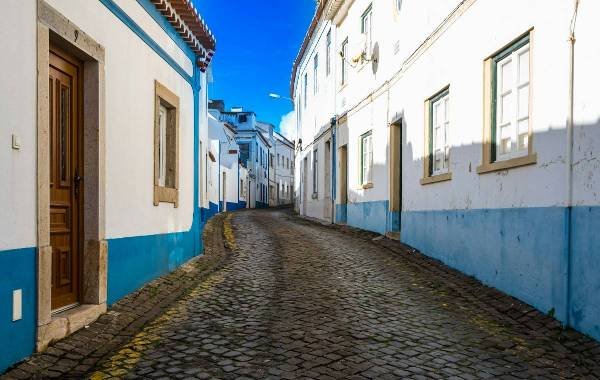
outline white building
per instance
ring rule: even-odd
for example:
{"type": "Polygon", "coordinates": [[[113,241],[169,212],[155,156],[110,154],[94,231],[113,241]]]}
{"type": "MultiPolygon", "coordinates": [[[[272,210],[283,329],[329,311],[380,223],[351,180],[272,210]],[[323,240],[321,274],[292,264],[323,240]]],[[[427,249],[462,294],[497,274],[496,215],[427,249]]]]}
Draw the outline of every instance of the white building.
{"type": "Polygon", "coordinates": [[[245,111],[241,108],[233,108],[229,111],[224,111],[224,102],[220,100],[211,101],[210,107],[219,110],[220,114],[220,120],[234,127],[236,133],[235,138],[239,148],[240,155],[239,159],[241,164],[247,171],[248,182],[245,190],[246,204],[248,208],[265,208],[269,206],[269,152],[271,148],[271,144],[268,137],[258,128],[258,124],[255,113],[251,111],[245,111]]]}
{"type": "Polygon", "coordinates": [[[237,132],[233,126],[226,122],[219,121],[221,117],[220,111],[215,109],[210,109],[208,117],[210,146],[209,158],[208,181],[207,185],[209,202],[213,205],[210,209],[217,209],[216,212],[234,211],[234,210],[246,208],[246,198],[245,194],[248,182],[247,169],[241,164],[239,154],[239,146],[235,140],[237,132]]]}
{"type": "Polygon", "coordinates": [[[5,16],[0,24],[0,68],[3,74],[0,84],[0,110],[3,120],[0,130],[0,197],[5,200],[0,219],[0,354],[0,373],[8,366],[93,321],[110,305],[154,278],[165,274],[202,251],[202,209],[208,205],[201,183],[203,155],[207,148],[205,70],[214,52],[216,42],[189,0],[110,0],[88,1],[58,0],[4,0],[1,7],[5,16]]]}
{"type": "Polygon", "coordinates": [[[276,195],[275,196],[275,205],[279,206],[284,205],[293,205],[294,173],[294,144],[282,135],[275,131],[273,134],[273,141],[274,150],[273,154],[274,158],[274,170],[276,195]]]}
{"type": "Polygon", "coordinates": [[[298,117],[298,149],[295,172],[298,211],[304,215],[386,234],[555,316],[564,323],[600,339],[600,277],[596,276],[600,263],[600,240],[595,233],[600,220],[600,172],[596,158],[600,141],[600,99],[595,88],[600,63],[599,26],[600,2],[581,0],[576,14],[576,1],[553,0],[459,1],[419,1],[321,0],[293,70],[292,92],[298,117]]]}
{"type": "Polygon", "coordinates": [[[270,146],[269,153],[268,173],[269,177],[269,206],[273,207],[292,204],[293,183],[294,145],[282,135],[275,131],[275,127],[269,123],[258,121],[256,124],[257,128],[261,133],[264,139],[268,141],[270,146]]]}

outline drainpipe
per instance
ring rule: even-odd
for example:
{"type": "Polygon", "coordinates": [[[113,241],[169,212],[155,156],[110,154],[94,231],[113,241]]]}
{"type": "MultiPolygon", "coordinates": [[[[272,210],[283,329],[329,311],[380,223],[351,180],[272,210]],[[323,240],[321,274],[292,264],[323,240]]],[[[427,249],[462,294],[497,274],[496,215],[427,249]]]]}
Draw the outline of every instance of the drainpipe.
{"type": "Polygon", "coordinates": [[[570,325],[571,288],[572,276],[572,216],[573,194],[573,156],[574,134],[574,89],[575,67],[575,45],[576,41],[575,34],[575,30],[580,0],[574,0],[574,10],[570,26],[569,37],[569,90],[567,124],[567,155],[566,159],[567,179],[567,200],[566,204],[567,208],[567,283],[566,306],[566,319],[565,317],[566,326],[570,325]]]}
{"type": "Polygon", "coordinates": [[[336,142],[337,116],[333,116],[331,120],[332,141],[331,143],[330,172],[331,204],[331,224],[335,224],[335,212],[336,190],[336,171],[337,173],[336,156],[337,144],[336,142]]]}

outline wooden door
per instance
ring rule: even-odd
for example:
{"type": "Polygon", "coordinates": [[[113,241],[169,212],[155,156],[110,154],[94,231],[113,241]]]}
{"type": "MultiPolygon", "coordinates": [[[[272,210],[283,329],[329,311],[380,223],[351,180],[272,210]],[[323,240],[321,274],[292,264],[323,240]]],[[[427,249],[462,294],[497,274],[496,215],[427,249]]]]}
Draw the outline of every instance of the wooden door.
{"type": "Polygon", "coordinates": [[[81,67],[75,59],[51,50],[49,73],[50,177],[50,242],[52,249],[52,275],[51,308],[55,310],[78,303],[79,297],[80,265],[80,216],[82,195],[81,176],[81,164],[79,108],[82,104],[80,94],[80,79],[81,67]]]}

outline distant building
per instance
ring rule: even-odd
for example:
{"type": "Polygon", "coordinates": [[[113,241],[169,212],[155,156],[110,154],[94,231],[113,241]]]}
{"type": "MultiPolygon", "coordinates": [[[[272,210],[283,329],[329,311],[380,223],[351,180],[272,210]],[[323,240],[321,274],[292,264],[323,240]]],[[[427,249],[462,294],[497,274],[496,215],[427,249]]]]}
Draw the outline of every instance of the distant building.
{"type": "Polygon", "coordinates": [[[208,197],[211,204],[210,209],[216,212],[234,211],[234,210],[246,208],[246,198],[245,193],[248,183],[247,168],[241,164],[239,146],[236,141],[237,132],[233,126],[226,122],[219,121],[221,117],[221,113],[217,110],[210,109],[209,112],[209,121],[210,157],[209,168],[207,173],[208,179],[208,197]]]}
{"type": "Polygon", "coordinates": [[[220,121],[225,122],[234,127],[236,132],[235,138],[240,150],[240,161],[242,166],[247,169],[248,181],[248,185],[246,195],[248,208],[265,208],[269,206],[269,152],[271,145],[269,141],[257,127],[257,122],[255,113],[251,111],[244,111],[241,107],[237,107],[234,111],[220,112],[220,121]]]}
{"type": "Polygon", "coordinates": [[[600,241],[596,232],[600,227],[600,100],[597,89],[600,50],[598,46],[600,1],[484,1],[480,0],[414,1],[324,0],[317,2],[316,13],[293,67],[291,89],[295,104],[298,132],[295,174],[298,212],[306,216],[348,225],[388,235],[520,299],[571,326],[600,340],[600,254],[600,241]]]}

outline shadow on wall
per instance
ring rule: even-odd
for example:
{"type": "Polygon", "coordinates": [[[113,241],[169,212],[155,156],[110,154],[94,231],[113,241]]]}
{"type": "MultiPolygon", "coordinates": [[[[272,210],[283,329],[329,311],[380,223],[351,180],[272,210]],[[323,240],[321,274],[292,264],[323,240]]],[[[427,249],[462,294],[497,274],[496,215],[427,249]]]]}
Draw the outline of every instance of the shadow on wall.
{"type": "MultiPolygon", "coordinates": [[[[482,174],[476,173],[482,158],[482,143],[449,147],[451,180],[424,185],[419,184],[424,172],[422,158],[414,159],[412,144],[402,144],[402,213],[390,213],[388,201],[360,202],[361,194],[350,187],[347,208],[347,224],[378,232],[394,231],[396,219],[401,230],[401,241],[442,262],[526,302],[545,313],[553,314],[558,320],[600,340],[600,256],[600,207],[585,204],[599,205],[600,164],[594,142],[600,140],[600,121],[586,125],[577,125],[574,130],[573,193],[577,201],[572,209],[567,207],[566,160],[566,135],[564,127],[533,134],[533,148],[538,161],[532,165],[482,174]]],[[[387,165],[374,165],[374,173],[388,173],[387,165]]],[[[402,126],[402,135],[405,142],[407,126],[405,121],[402,126]]]]}

